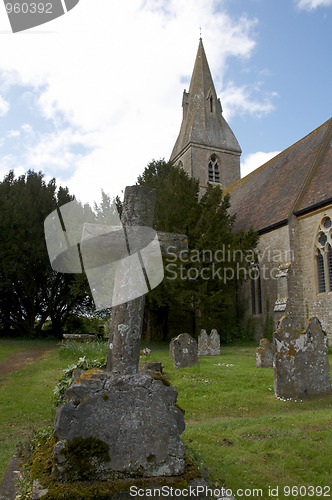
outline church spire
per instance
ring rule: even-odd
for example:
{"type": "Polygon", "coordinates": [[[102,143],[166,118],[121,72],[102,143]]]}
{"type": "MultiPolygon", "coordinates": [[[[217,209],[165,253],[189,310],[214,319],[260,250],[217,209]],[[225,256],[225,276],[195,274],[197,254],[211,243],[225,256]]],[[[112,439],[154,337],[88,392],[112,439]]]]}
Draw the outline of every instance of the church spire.
{"type": "Polygon", "coordinates": [[[190,176],[198,178],[202,187],[206,187],[208,182],[221,184],[225,188],[240,178],[240,168],[239,161],[241,149],[232,131],[222,115],[222,109],[220,101],[217,96],[203,45],[202,39],[200,37],[198,49],[188,93],[184,90],[183,99],[183,117],[180,132],[170,158],[173,163],[182,166],[190,176]]]}

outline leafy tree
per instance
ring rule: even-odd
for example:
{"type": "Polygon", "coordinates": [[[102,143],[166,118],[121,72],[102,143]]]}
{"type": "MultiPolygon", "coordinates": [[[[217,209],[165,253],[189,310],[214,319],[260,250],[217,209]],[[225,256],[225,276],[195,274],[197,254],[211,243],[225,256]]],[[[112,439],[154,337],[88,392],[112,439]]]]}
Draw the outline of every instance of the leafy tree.
{"type": "Polygon", "coordinates": [[[51,268],[47,251],[44,232],[44,220],[55,208],[75,199],[69,193],[67,188],[56,188],[56,184],[54,179],[46,183],[41,172],[37,173],[30,171],[25,175],[15,178],[12,170],[0,184],[0,319],[6,329],[10,328],[24,334],[40,332],[45,322],[49,316],[52,321],[53,328],[59,334],[68,315],[90,301],[84,276],[58,273],[51,268]]]}
{"type": "Polygon", "coordinates": [[[137,183],[155,188],[157,192],[154,226],[157,230],[188,234],[189,250],[187,258],[183,255],[178,259],[173,256],[165,261],[165,280],[147,296],[146,307],[147,318],[155,318],[153,330],[157,330],[157,322],[164,324],[164,338],[166,333],[168,315],[173,311],[185,311],[191,317],[192,333],[201,328],[224,328],[226,324],[237,327],[240,323],[243,307],[238,297],[238,282],[246,279],[248,269],[254,258],[254,249],[257,244],[257,234],[252,231],[245,233],[235,233],[233,229],[235,217],[229,214],[230,196],[224,196],[220,187],[209,185],[200,199],[198,182],[190,177],[180,168],[162,160],[150,162],[137,183]]]}

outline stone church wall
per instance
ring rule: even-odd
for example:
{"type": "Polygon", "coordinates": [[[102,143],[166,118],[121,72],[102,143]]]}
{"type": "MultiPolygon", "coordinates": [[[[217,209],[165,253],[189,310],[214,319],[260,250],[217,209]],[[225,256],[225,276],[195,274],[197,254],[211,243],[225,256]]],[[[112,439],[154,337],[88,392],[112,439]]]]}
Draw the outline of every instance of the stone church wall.
{"type": "MultiPolygon", "coordinates": [[[[246,301],[247,308],[244,319],[246,324],[250,323],[250,327],[254,332],[256,340],[265,336],[272,338],[272,334],[275,329],[280,318],[286,314],[288,291],[288,275],[293,255],[290,248],[289,230],[288,226],[283,226],[260,236],[258,247],[259,257],[258,262],[259,266],[261,290],[261,313],[257,312],[253,315],[252,304],[252,287],[250,279],[242,285],[241,297],[248,297],[251,299],[246,301]]],[[[257,283],[256,286],[256,305],[258,310],[258,304],[257,283]]]]}
{"type": "Polygon", "coordinates": [[[305,314],[307,318],[316,316],[320,320],[323,330],[326,331],[330,345],[332,345],[332,291],[323,293],[318,293],[318,285],[317,268],[315,252],[316,247],[315,243],[321,221],[327,216],[332,219],[332,205],[330,207],[317,211],[306,216],[299,217],[298,223],[299,227],[298,239],[301,247],[302,275],[302,281],[304,301],[304,306],[305,314]]]}
{"type": "Polygon", "coordinates": [[[259,262],[261,285],[261,313],[252,314],[252,285],[250,279],[241,286],[241,296],[247,306],[244,321],[254,332],[255,338],[269,337],[276,328],[280,318],[287,314],[293,319],[298,328],[303,328],[307,319],[315,316],[320,320],[323,329],[327,334],[330,346],[332,343],[332,290],[325,293],[318,293],[318,285],[316,255],[316,248],[315,244],[321,221],[328,215],[332,220],[332,206],[301,217],[292,216],[288,224],[260,236],[258,247],[260,257],[259,262]]]}

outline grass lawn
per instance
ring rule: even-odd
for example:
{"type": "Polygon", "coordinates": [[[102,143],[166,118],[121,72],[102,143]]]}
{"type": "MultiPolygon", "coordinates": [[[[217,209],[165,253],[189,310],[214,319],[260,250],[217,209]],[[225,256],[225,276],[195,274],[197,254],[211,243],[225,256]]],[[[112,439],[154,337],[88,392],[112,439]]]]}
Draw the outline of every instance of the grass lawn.
{"type": "Polygon", "coordinates": [[[52,416],[52,400],[53,388],[62,374],[62,370],[67,365],[67,361],[60,359],[56,342],[35,340],[8,340],[0,339],[0,345],[1,361],[4,361],[4,353],[10,355],[21,350],[37,347],[54,348],[41,359],[30,365],[25,366],[22,370],[6,376],[6,381],[0,385],[0,478],[2,477],[8,461],[15,451],[16,444],[31,435],[33,431],[50,426],[52,416]]]}
{"type": "Polygon", "coordinates": [[[56,345],[56,343],[48,341],[46,342],[42,340],[35,340],[31,341],[31,340],[22,339],[18,338],[19,339],[0,339],[0,362],[4,360],[11,355],[16,353],[25,349],[29,349],[33,347],[51,347],[56,345]]]}
{"type": "MultiPolygon", "coordinates": [[[[183,438],[189,450],[201,464],[207,468],[216,484],[228,486],[237,498],[245,497],[250,498],[268,498],[268,488],[280,488],[275,498],[296,498],[296,490],[288,494],[287,486],[307,487],[307,492],[302,488],[300,498],[315,498],[332,496],[331,467],[332,445],[332,395],[295,401],[276,400],[273,391],[273,368],[257,369],[255,365],[255,345],[222,347],[221,357],[201,357],[199,366],[174,370],[168,355],[168,345],[148,344],[152,351],[149,361],[161,361],[166,375],[178,391],[178,404],[185,409],[186,427],[183,438]],[[327,488],[322,490],[309,490],[309,486],[327,488]]],[[[83,355],[90,359],[96,359],[106,352],[106,346],[97,345],[97,350],[76,343],[76,347],[68,346],[65,350],[55,349],[44,358],[10,376],[8,382],[0,388],[0,477],[17,444],[34,430],[49,426],[52,418],[52,391],[64,368],[83,355]]],[[[11,341],[0,340],[0,353],[3,341],[8,348],[11,341]]],[[[29,347],[34,347],[34,341],[30,341],[29,347]]]]}

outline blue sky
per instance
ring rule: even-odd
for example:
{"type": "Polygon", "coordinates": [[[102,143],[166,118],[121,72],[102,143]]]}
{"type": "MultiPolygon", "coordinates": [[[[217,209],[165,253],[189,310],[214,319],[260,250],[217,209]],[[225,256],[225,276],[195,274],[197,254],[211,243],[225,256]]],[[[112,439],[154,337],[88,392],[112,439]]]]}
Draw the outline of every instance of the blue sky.
{"type": "Polygon", "coordinates": [[[168,158],[178,134],[182,116],[181,101],[184,88],[188,89],[198,45],[201,25],[203,42],[216,88],[224,109],[224,115],[242,147],[242,173],[246,174],[298,140],[331,117],[332,85],[331,51],[332,47],[332,0],[192,0],[189,9],[187,0],[130,0],[126,2],[103,0],[80,0],[79,4],[67,14],[45,25],[12,35],[4,6],[0,6],[0,179],[12,168],[18,176],[29,169],[42,170],[47,178],[55,177],[58,184],[68,185],[70,191],[83,201],[99,200],[101,188],[112,195],[120,194],[126,185],[134,184],[138,176],[151,159],[168,158]]]}

